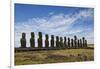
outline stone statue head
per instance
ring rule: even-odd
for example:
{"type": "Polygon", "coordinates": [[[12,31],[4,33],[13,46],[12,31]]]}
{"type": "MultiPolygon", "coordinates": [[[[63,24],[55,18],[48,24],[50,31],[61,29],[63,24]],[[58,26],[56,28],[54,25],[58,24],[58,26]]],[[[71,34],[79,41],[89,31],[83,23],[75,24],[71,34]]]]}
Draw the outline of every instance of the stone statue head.
{"type": "Polygon", "coordinates": [[[34,32],[31,32],[31,37],[35,38],[34,37],[34,32]]]}
{"type": "Polygon", "coordinates": [[[24,40],[26,35],[23,31],[22,36],[23,39],[24,37],[24,40]]]}
{"type": "Polygon", "coordinates": [[[42,37],[42,32],[39,32],[38,34],[41,39],[42,37]]]}

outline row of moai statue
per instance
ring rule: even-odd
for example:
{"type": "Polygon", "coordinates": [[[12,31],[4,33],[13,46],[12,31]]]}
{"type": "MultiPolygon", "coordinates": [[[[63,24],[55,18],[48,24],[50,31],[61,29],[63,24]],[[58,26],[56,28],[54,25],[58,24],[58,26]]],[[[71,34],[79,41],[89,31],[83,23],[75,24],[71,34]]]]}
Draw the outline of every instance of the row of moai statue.
{"type": "MultiPolygon", "coordinates": [[[[65,38],[57,36],[56,37],[56,42],[54,39],[54,35],[51,35],[51,39],[49,43],[49,37],[47,33],[45,36],[45,48],[86,48],[87,46],[87,41],[84,36],[83,38],[82,36],[82,39],[77,39],[77,36],[74,36],[74,39],[70,39],[68,36],[68,38],[64,37],[65,38]]],[[[26,48],[26,34],[24,33],[22,33],[22,38],[20,40],[21,46],[22,48],[26,48]]],[[[42,32],[39,32],[38,35],[39,36],[38,39],[38,48],[43,48],[43,42],[42,44],[43,41],[42,36],[42,32]]],[[[34,32],[31,32],[30,45],[30,47],[35,48],[35,36],[34,32]]]]}

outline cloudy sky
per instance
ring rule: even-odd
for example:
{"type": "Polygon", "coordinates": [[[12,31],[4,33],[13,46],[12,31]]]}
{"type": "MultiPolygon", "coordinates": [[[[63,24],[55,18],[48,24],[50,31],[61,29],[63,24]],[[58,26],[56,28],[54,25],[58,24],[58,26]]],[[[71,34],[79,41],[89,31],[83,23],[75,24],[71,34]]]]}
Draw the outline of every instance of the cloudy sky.
{"type": "MultiPolygon", "coordinates": [[[[78,38],[80,38],[84,36],[85,36],[88,41],[89,44],[93,44],[94,42],[94,9],[92,8],[75,7],[68,7],[54,6],[38,5],[21,4],[15,4],[15,22],[14,20],[15,28],[15,47],[20,47],[20,43],[21,33],[24,32],[26,33],[27,45],[28,48],[29,46],[30,32],[35,32],[36,35],[35,36],[36,40],[34,41],[37,43],[37,40],[38,36],[37,35],[39,31],[43,33],[43,40],[46,39],[44,38],[45,34],[49,34],[49,36],[51,35],[60,36],[64,37],[64,36],[73,38],[74,35],[77,35],[78,38]]],[[[35,45],[37,46],[37,44],[35,45]]]]}

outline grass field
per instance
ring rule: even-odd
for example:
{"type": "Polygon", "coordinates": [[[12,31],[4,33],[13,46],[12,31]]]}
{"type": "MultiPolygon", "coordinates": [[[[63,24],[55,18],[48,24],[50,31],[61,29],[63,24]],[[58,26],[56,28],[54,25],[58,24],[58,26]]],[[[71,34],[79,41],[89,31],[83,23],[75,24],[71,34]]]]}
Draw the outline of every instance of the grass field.
{"type": "Polygon", "coordinates": [[[46,51],[48,50],[40,51],[34,51],[20,52],[15,52],[15,65],[22,65],[35,64],[39,64],[50,63],[54,63],[69,62],[74,62],[89,61],[93,61],[94,59],[94,49],[66,49],[62,50],[50,50],[46,51]]]}

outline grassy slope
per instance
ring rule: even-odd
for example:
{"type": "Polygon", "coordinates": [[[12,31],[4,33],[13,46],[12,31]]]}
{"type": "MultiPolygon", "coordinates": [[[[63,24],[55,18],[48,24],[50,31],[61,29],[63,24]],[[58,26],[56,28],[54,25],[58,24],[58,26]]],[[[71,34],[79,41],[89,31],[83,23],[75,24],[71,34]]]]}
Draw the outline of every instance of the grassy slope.
{"type": "Polygon", "coordinates": [[[66,62],[70,62],[85,61],[93,61],[94,59],[94,50],[92,49],[67,49],[65,50],[56,50],[42,51],[35,51],[23,52],[19,52],[15,53],[15,65],[21,65],[32,64],[36,64],[51,63],[66,62]]]}

